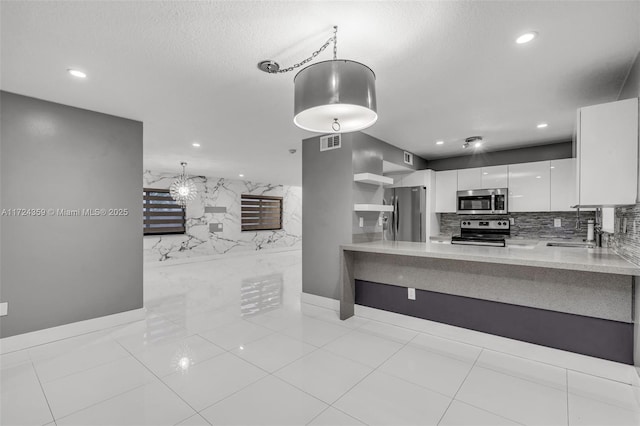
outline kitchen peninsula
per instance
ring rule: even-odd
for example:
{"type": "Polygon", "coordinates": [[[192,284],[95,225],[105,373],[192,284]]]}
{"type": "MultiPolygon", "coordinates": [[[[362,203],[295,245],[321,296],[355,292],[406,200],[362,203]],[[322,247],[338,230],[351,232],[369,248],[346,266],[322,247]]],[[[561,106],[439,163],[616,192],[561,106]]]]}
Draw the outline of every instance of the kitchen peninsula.
{"type": "Polygon", "coordinates": [[[341,245],[341,288],[340,315],[343,320],[354,314],[354,304],[358,304],[556,348],[633,365],[634,337],[634,299],[639,293],[634,276],[640,275],[640,269],[608,249],[549,247],[543,242],[497,247],[458,246],[435,242],[421,243],[390,241],[377,241],[365,243],[341,245]],[[415,300],[408,299],[406,288],[416,288],[415,300]]]}

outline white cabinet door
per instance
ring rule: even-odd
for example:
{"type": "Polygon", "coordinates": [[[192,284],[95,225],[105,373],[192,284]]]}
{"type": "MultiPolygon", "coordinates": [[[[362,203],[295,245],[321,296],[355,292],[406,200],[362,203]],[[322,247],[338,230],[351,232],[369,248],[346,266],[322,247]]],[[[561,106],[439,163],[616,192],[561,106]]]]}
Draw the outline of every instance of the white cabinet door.
{"type": "Polygon", "coordinates": [[[488,189],[503,188],[508,188],[508,165],[503,165],[499,166],[484,167],[481,169],[482,173],[481,180],[482,188],[488,189]]]}
{"type": "Polygon", "coordinates": [[[575,206],[577,203],[576,178],[576,158],[568,158],[566,159],[554,160],[550,161],[550,211],[576,211],[569,206],[575,206]]]}
{"type": "Polygon", "coordinates": [[[508,210],[511,212],[524,212],[549,211],[550,205],[550,161],[537,162],[509,165],[508,169],[509,173],[509,201],[508,210]]]}
{"type": "Polygon", "coordinates": [[[578,112],[579,121],[577,143],[577,171],[579,187],[579,204],[584,205],[612,205],[635,204],[637,196],[638,164],[638,98],[635,98],[582,108],[578,112]]]}
{"type": "Polygon", "coordinates": [[[458,170],[458,174],[457,189],[459,190],[480,189],[482,186],[482,168],[471,168],[469,169],[462,169],[458,170]]]}
{"type": "Polygon", "coordinates": [[[458,170],[451,170],[449,171],[440,171],[435,173],[436,178],[435,191],[436,195],[435,210],[438,213],[456,213],[456,204],[457,202],[456,195],[458,183],[458,170]]]}

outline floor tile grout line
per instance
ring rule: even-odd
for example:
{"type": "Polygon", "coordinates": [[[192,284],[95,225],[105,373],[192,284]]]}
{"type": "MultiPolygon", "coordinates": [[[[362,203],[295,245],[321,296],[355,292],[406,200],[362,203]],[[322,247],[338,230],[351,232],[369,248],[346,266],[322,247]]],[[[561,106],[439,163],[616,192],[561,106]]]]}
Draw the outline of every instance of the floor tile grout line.
{"type": "MultiPolygon", "coordinates": [[[[91,367],[85,368],[57,377],[53,379],[47,380],[45,383],[49,384],[69,377],[78,374],[86,372],[95,368],[101,367],[114,362],[128,357],[130,354],[124,354],[113,359],[107,361],[92,365],[91,367]]],[[[37,367],[35,366],[36,362],[34,360],[34,368],[37,372],[37,367]]]]}
{"type": "MultiPolygon", "coordinates": [[[[331,407],[340,411],[354,418],[362,423],[366,424],[365,421],[351,414],[345,412],[334,406],[337,402],[350,392],[357,386],[365,380],[372,374],[377,371],[382,366],[390,359],[407,346],[410,342],[414,340],[417,335],[412,338],[390,355],[376,367],[366,366],[373,369],[367,374],[359,380],[343,393],[334,400],[330,405],[331,407]]],[[[379,372],[384,374],[381,370],[379,372]]]]}
{"type": "Polygon", "coordinates": [[[471,372],[476,365],[478,360],[482,354],[483,350],[481,350],[476,357],[473,364],[472,364],[464,378],[461,382],[453,396],[451,398],[446,408],[443,412],[438,421],[436,424],[439,425],[442,420],[448,411],[456,397],[459,392],[464,384],[471,373],[471,372]]]}
{"type": "MultiPolygon", "coordinates": [[[[543,361],[535,359],[527,358],[521,355],[481,345],[472,344],[465,341],[440,335],[433,332],[424,331],[419,329],[403,326],[388,322],[370,318],[364,316],[358,315],[358,317],[363,318],[369,321],[374,321],[402,328],[438,338],[446,340],[495,352],[534,362],[553,367],[569,370],[599,378],[633,386],[632,384],[607,377],[605,377],[559,365],[547,361],[543,361]]],[[[409,317],[413,319],[418,317],[409,317]]],[[[427,322],[431,320],[423,320],[427,322]]],[[[562,350],[556,349],[556,350],[560,351],[562,350]]]]}
{"type": "MultiPolygon", "coordinates": [[[[134,359],[144,368],[169,390],[169,391],[175,395],[181,400],[190,408],[196,413],[199,411],[197,410],[176,392],[167,384],[163,381],[161,377],[160,377],[148,367],[131,352],[125,347],[121,345],[130,355],[134,359]]],[[[194,415],[191,415],[180,421],[180,422],[186,420],[194,415]]],[[[144,383],[141,387],[150,384],[148,383],[144,383]]],[[[124,392],[118,395],[122,395],[124,392]]],[[[137,389],[139,388],[134,388],[137,389]]]]}
{"type": "Polygon", "coordinates": [[[46,393],[35,366],[31,360],[31,368],[32,368],[40,386],[41,391],[44,397],[48,407],[51,417],[56,425],[57,425],[56,418],[54,415],[46,393]]]}
{"type": "Polygon", "coordinates": [[[64,419],[75,414],[111,400],[124,394],[138,389],[148,384],[149,383],[143,383],[136,386],[127,390],[111,396],[102,400],[95,402],[87,406],[64,415],[55,419],[56,421],[64,419]]]}
{"type": "MultiPolygon", "coordinates": [[[[459,402],[459,403],[467,405],[476,409],[493,415],[509,421],[518,425],[527,426],[527,424],[523,423],[496,413],[479,406],[473,404],[465,401],[454,399],[453,401],[459,402]]],[[[547,425],[550,426],[557,426],[555,425],[547,425]]]]}
{"type": "Polygon", "coordinates": [[[320,412],[307,422],[306,421],[305,426],[306,426],[310,425],[313,421],[324,413],[329,409],[332,408],[330,405],[326,405],[328,406],[326,407],[320,412]]]}

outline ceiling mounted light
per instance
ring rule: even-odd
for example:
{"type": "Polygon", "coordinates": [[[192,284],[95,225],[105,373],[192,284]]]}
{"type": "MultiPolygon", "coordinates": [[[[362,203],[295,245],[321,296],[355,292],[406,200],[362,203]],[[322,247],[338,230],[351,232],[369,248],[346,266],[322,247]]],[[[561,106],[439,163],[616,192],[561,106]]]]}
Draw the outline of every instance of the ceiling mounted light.
{"type": "Polygon", "coordinates": [[[537,37],[537,32],[528,32],[521,35],[516,39],[516,43],[521,44],[527,43],[531,41],[537,37]]]}
{"type": "Polygon", "coordinates": [[[473,136],[465,139],[465,141],[462,146],[464,149],[468,148],[472,143],[475,148],[479,148],[482,144],[483,140],[481,136],[473,136]]]}
{"type": "Polygon", "coordinates": [[[544,128],[548,127],[548,124],[546,123],[541,123],[537,125],[537,128],[544,128]]]}
{"type": "Polygon", "coordinates": [[[276,61],[269,60],[261,61],[258,66],[262,71],[272,74],[289,72],[313,60],[333,42],[333,59],[311,65],[298,72],[294,78],[294,124],[305,130],[321,133],[340,133],[358,131],[369,127],[377,121],[377,110],[374,72],[364,64],[349,60],[337,59],[337,26],[334,26],[334,35],[308,58],[283,70],[276,61]]]}
{"type": "Polygon", "coordinates": [[[240,174],[237,176],[241,177],[244,177],[244,174],[240,174]]]}
{"type": "Polygon", "coordinates": [[[195,147],[199,147],[201,146],[200,143],[195,142],[191,144],[193,145],[191,146],[195,147]]]}
{"type": "Polygon", "coordinates": [[[179,203],[182,207],[186,207],[188,201],[192,201],[196,197],[197,191],[195,185],[190,178],[189,179],[186,173],[186,162],[180,162],[183,169],[182,174],[171,184],[170,189],[170,194],[173,199],[179,203]]]}
{"type": "Polygon", "coordinates": [[[87,74],[79,70],[75,69],[67,69],[67,72],[71,75],[78,78],[83,78],[83,79],[87,77],[87,74]]]}
{"type": "Polygon", "coordinates": [[[440,140],[441,141],[436,141],[436,145],[443,145],[444,143],[444,141],[440,140]]]}

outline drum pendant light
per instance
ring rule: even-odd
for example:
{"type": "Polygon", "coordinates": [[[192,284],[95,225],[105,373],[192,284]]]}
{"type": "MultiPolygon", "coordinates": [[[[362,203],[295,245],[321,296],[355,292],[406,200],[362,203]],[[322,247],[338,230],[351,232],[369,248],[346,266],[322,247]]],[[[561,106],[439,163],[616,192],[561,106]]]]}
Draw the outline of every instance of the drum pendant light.
{"type": "Polygon", "coordinates": [[[337,27],[334,27],[334,36],[307,59],[281,71],[277,63],[271,60],[259,62],[258,67],[267,73],[279,73],[291,71],[312,60],[332,42],[334,43],[334,60],[320,62],[309,66],[298,72],[294,79],[294,124],[305,130],[321,133],[340,133],[358,131],[369,127],[377,121],[377,110],[374,72],[364,64],[349,60],[337,59],[337,27]]]}

